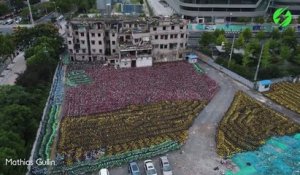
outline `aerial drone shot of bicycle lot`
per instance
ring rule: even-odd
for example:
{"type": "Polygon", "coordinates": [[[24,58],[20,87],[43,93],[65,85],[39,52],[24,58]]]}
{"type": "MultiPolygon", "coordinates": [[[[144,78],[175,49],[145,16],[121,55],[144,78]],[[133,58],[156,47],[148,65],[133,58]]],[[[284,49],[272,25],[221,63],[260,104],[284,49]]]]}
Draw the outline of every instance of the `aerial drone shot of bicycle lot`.
{"type": "Polygon", "coordinates": [[[90,0],[80,3],[74,0],[26,1],[0,1],[0,168],[0,175],[205,175],[300,175],[300,3],[289,0],[282,6],[282,1],[256,0],[247,1],[254,6],[245,6],[242,0],[232,2],[225,0],[211,1],[211,5],[201,1],[177,0],[146,0],[102,1],[90,0]],[[233,8],[227,5],[232,3],[236,6],[233,8]],[[201,8],[204,3],[207,7],[201,8]]]}

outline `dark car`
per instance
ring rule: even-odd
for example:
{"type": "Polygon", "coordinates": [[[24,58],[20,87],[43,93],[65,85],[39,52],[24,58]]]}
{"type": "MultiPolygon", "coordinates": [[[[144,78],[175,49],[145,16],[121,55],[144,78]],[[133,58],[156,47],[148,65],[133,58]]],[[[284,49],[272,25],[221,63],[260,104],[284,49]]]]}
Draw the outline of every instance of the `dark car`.
{"type": "Polygon", "coordinates": [[[128,167],[128,171],[130,175],[141,175],[138,164],[135,162],[130,162],[128,167]]]}

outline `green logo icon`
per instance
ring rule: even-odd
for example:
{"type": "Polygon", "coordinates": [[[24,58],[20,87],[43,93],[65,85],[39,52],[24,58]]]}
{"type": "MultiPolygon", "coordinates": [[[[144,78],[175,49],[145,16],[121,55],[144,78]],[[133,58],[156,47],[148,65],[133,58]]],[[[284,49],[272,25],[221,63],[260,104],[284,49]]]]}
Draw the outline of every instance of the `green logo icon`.
{"type": "Polygon", "coordinates": [[[273,15],[273,19],[275,24],[282,26],[280,27],[285,27],[289,25],[292,21],[292,15],[290,11],[286,8],[280,8],[278,9],[277,9],[273,15]]]}

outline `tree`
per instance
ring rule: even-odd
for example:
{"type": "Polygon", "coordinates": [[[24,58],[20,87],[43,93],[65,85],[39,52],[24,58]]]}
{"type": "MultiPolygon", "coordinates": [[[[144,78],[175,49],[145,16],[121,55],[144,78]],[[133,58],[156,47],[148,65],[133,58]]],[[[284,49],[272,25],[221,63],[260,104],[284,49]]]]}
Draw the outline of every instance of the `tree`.
{"type": "Polygon", "coordinates": [[[208,44],[216,43],[216,37],[214,36],[215,35],[209,32],[204,32],[202,35],[201,39],[200,39],[199,43],[201,47],[207,47],[210,45],[208,44]]]}
{"type": "Polygon", "coordinates": [[[278,28],[275,28],[271,33],[270,37],[273,39],[279,39],[280,37],[280,33],[278,28]]]}
{"type": "Polygon", "coordinates": [[[221,34],[221,35],[218,36],[216,40],[216,44],[218,45],[222,45],[223,42],[224,44],[228,42],[226,37],[225,36],[221,34]]]}
{"type": "Polygon", "coordinates": [[[10,0],[10,2],[11,6],[15,8],[16,9],[20,9],[24,7],[25,5],[23,0],[10,0]]]}
{"type": "Polygon", "coordinates": [[[2,107],[2,111],[0,115],[0,123],[1,129],[6,130],[12,131],[14,133],[18,134],[22,140],[26,142],[25,144],[33,138],[34,138],[35,132],[37,128],[36,122],[32,116],[32,114],[29,107],[22,105],[13,104],[11,105],[6,105],[3,109],[2,107]]]}
{"type": "Polygon", "coordinates": [[[263,17],[259,17],[255,18],[255,23],[263,24],[265,21],[263,17]]]}
{"type": "Polygon", "coordinates": [[[47,83],[52,80],[51,79],[54,73],[55,68],[57,63],[56,59],[52,58],[53,53],[53,49],[42,48],[39,46],[36,48],[41,48],[41,50],[32,56],[28,58],[27,59],[27,68],[24,73],[19,76],[17,80],[17,84],[26,87],[34,87],[39,84],[43,84],[47,83]]]}
{"type": "Polygon", "coordinates": [[[291,58],[292,54],[292,52],[289,46],[283,45],[280,47],[280,56],[282,60],[289,60],[291,58]]]}
{"type": "Polygon", "coordinates": [[[32,101],[29,93],[25,92],[25,90],[23,87],[17,86],[10,86],[6,85],[8,86],[0,86],[0,110],[1,112],[1,107],[3,107],[6,105],[18,104],[19,105],[25,105],[29,103],[30,103],[34,102],[32,101]]]}
{"type": "Polygon", "coordinates": [[[0,57],[4,57],[4,59],[9,58],[13,58],[11,57],[15,50],[15,44],[14,46],[13,41],[10,35],[0,35],[0,57]]]}
{"type": "Polygon", "coordinates": [[[243,67],[247,67],[251,62],[250,55],[251,57],[251,51],[249,46],[245,48],[245,50],[242,61],[242,65],[243,67]]]}
{"type": "Polygon", "coordinates": [[[291,61],[299,65],[300,65],[300,46],[297,46],[295,53],[295,55],[296,56],[292,57],[291,61]]]}
{"type": "Polygon", "coordinates": [[[8,13],[9,11],[10,13],[10,10],[8,6],[6,4],[0,3],[0,16],[2,16],[8,13]]]}
{"type": "Polygon", "coordinates": [[[245,40],[243,36],[244,35],[239,35],[239,36],[236,40],[234,46],[235,48],[240,49],[244,47],[245,45],[245,40]]]}
{"type": "Polygon", "coordinates": [[[144,4],[144,0],[140,0],[140,4],[143,5],[144,4]]]}
{"type": "Polygon", "coordinates": [[[270,66],[271,62],[270,46],[270,42],[268,40],[264,45],[263,51],[262,54],[261,63],[263,68],[266,68],[270,66]]]}
{"type": "Polygon", "coordinates": [[[258,58],[258,56],[260,52],[261,48],[260,44],[258,40],[253,38],[253,40],[252,38],[248,44],[248,48],[249,46],[250,51],[253,55],[254,57],[258,58]]]}
{"type": "Polygon", "coordinates": [[[282,37],[282,43],[287,46],[293,49],[296,49],[297,44],[298,44],[297,40],[297,36],[294,29],[292,28],[287,28],[284,32],[283,30],[282,37]]]}
{"type": "Polygon", "coordinates": [[[252,37],[252,33],[250,29],[248,28],[246,28],[242,33],[243,36],[246,42],[248,42],[252,37]]]}
{"type": "Polygon", "coordinates": [[[298,16],[297,21],[298,24],[300,24],[300,16],[298,16]]]}
{"type": "Polygon", "coordinates": [[[52,24],[40,24],[31,29],[25,28],[18,28],[15,33],[14,36],[14,40],[16,44],[17,45],[22,48],[30,47],[36,40],[36,38],[47,36],[49,38],[55,39],[62,40],[58,33],[58,29],[52,24]]]}
{"type": "Polygon", "coordinates": [[[223,30],[216,29],[213,33],[214,37],[217,38],[221,35],[225,35],[225,31],[222,29],[223,30]]]}
{"type": "Polygon", "coordinates": [[[21,158],[20,154],[18,154],[14,148],[15,145],[11,145],[10,147],[0,147],[0,165],[1,173],[4,175],[24,174],[26,171],[26,166],[10,166],[5,164],[6,159],[10,159],[17,160],[21,158]]]}
{"type": "Polygon", "coordinates": [[[263,31],[259,31],[256,35],[256,38],[260,41],[264,40],[265,38],[265,33],[263,31]]]}
{"type": "Polygon", "coordinates": [[[78,11],[80,13],[85,13],[89,11],[89,9],[90,9],[96,6],[96,1],[94,0],[62,0],[53,0],[56,4],[56,6],[64,12],[68,12],[72,10],[78,11]]]}
{"type": "Polygon", "coordinates": [[[300,54],[297,54],[294,58],[293,60],[296,64],[300,65],[300,54]]]}

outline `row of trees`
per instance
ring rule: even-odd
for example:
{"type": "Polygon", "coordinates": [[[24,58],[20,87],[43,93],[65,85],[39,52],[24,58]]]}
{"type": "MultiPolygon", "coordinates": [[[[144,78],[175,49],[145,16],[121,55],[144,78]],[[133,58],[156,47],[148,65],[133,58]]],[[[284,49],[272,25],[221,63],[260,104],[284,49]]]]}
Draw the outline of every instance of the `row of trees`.
{"type": "MultiPolygon", "coordinates": [[[[15,11],[16,9],[16,11],[25,7],[26,5],[24,0],[9,0],[8,3],[0,2],[0,16],[2,16],[15,11]]],[[[39,0],[30,0],[31,5],[32,4],[35,4],[41,1],[39,0]]]]}
{"type": "MultiPolygon", "coordinates": [[[[289,75],[294,75],[300,73],[298,70],[300,66],[300,46],[298,46],[297,37],[294,28],[287,28],[281,32],[277,29],[268,34],[262,31],[259,32],[254,35],[250,29],[246,29],[238,35],[235,40],[233,48],[238,49],[240,54],[234,53],[233,52],[232,61],[229,66],[231,69],[252,80],[254,75],[255,69],[262,50],[261,65],[260,78],[271,78],[289,75]]],[[[203,34],[201,39],[199,42],[202,50],[207,53],[216,45],[224,44],[225,53],[221,54],[217,62],[225,66],[228,66],[228,60],[231,50],[232,42],[227,39],[223,30],[217,30],[210,33],[208,32],[203,34]]]]}
{"type": "Polygon", "coordinates": [[[60,8],[63,12],[76,11],[80,13],[87,13],[90,9],[94,8],[95,10],[96,6],[96,1],[94,0],[62,0],[51,0],[51,2],[54,2],[58,8],[60,8]]]}
{"type": "Polygon", "coordinates": [[[3,65],[4,64],[3,62],[7,61],[5,60],[11,58],[12,58],[13,55],[16,48],[15,49],[15,45],[11,36],[9,35],[0,35],[0,67],[2,63],[3,65]]]}
{"type": "MultiPolygon", "coordinates": [[[[24,174],[26,170],[26,166],[5,166],[5,160],[10,158],[14,160],[23,159],[28,160],[42,113],[49,91],[51,82],[59,56],[59,54],[62,50],[63,39],[58,35],[58,31],[52,24],[43,24],[30,29],[25,28],[19,29],[11,36],[0,36],[3,38],[10,38],[8,40],[20,48],[24,48],[27,68],[25,72],[18,77],[16,85],[10,86],[0,86],[0,169],[0,173],[7,175],[24,174]]],[[[1,44],[0,49],[5,49],[1,44]]]]}

